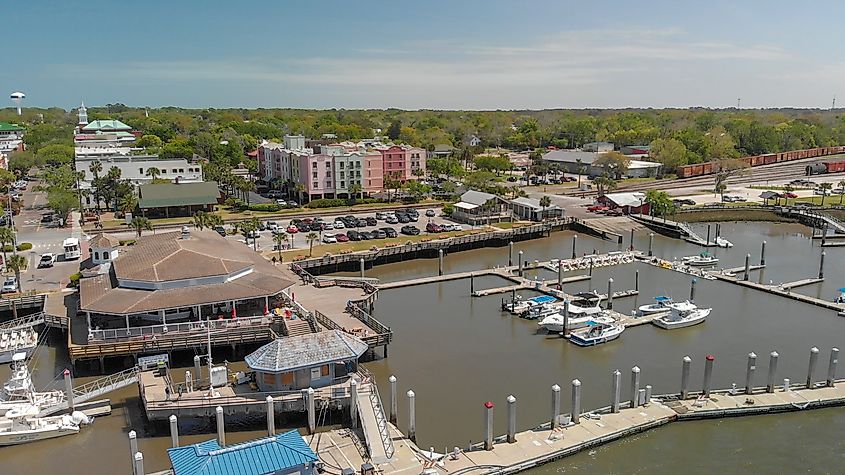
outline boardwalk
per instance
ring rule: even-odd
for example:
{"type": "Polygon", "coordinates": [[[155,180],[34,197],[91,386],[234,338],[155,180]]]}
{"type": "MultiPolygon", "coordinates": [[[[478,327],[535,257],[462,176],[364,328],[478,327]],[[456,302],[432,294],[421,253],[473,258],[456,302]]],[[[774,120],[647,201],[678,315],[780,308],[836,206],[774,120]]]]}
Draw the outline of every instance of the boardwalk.
{"type": "Polygon", "coordinates": [[[794,300],[839,312],[845,311],[845,305],[826,300],[791,292],[789,288],[781,289],[777,286],[767,285],[745,280],[732,276],[715,273],[711,275],[720,280],[745,287],[751,288],[794,300]]]}

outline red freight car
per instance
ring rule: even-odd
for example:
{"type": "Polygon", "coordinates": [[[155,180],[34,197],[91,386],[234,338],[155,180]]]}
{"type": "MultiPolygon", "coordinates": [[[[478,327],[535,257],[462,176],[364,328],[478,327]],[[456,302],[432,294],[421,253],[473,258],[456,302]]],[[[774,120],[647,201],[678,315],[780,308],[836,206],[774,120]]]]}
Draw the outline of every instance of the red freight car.
{"type": "Polygon", "coordinates": [[[836,173],[845,172],[845,161],[838,162],[833,162],[825,163],[826,171],[828,173],[836,173]]]}

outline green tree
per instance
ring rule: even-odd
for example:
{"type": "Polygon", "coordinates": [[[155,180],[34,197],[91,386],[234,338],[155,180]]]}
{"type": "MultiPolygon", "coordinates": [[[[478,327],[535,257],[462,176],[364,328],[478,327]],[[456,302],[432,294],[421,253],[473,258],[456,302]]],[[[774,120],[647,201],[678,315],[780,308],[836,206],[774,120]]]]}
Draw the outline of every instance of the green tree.
{"type": "Polygon", "coordinates": [[[363,198],[363,187],[358,183],[354,183],[349,186],[349,191],[350,199],[354,201],[355,197],[356,198],[359,194],[362,200],[363,198]]]}
{"type": "Polygon", "coordinates": [[[288,241],[288,234],[284,232],[279,230],[274,234],[273,239],[277,249],[278,253],[278,258],[280,263],[283,262],[282,249],[283,244],[288,241]]]}
{"type": "Polygon", "coordinates": [[[313,243],[319,239],[319,235],[317,233],[313,232],[309,232],[305,237],[309,245],[309,257],[311,257],[313,253],[313,243]]]}
{"type": "MultiPolygon", "coordinates": [[[[103,164],[98,160],[94,160],[89,166],[89,171],[92,173],[93,177],[92,183],[96,185],[100,182],[99,179],[99,175],[103,170],[103,164]]],[[[93,186],[93,191],[94,199],[98,211],[100,208],[100,194],[98,190],[97,186],[93,186]]]]}
{"type": "Polygon", "coordinates": [[[583,165],[583,161],[580,157],[575,160],[576,161],[577,173],[577,185],[580,190],[581,184],[581,180],[582,174],[586,173],[586,169],[583,165]]]}
{"type": "Polygon", "coordinates": [[[14,272],[16,279],[19,293],[22,291],[21,272],[25,270],[28,265],[28,261],[26,257],[22,255],[16,253],[9,257],[6,263],[6,267],[14,272]]]}
{"type": "Polygon", "coordinates": [[[546,218],[546,210],[551,204],[551,199],[548,195],[544,195],[540,198],[539,202],[542,209],[542,219],[545,220],[546,218]]]}
{"type": "Polygon", "coordinates": [[[128,213],[133,213],[138,206],[138,199],[132,191],[123,195],[119,198],[117,202],[117,206],[118,210],[124,214],[124,216],[128,213]]]}
{"type": "Polygon", "coordinates": [[[37,151],[38,159],[51,166],[59,166],[72,163],[75,151],[73,146],[61,144],[52,144],[43,147],[37,151]]]}
{"type": "Polygon", "coordinates": [[[609,177],[607,173],[606,173],[601,176],[594,179],[593,183],[598,189],[598,195],[602,196],[608,191],[615,189],[618,185],[616,181],[609,177]]]}
{"type": "Polygon", "coordinates": [[[418,201],[424,198],[432,189],[430,185],[421,183],[421,182],[414,180],[407,183],[407,191],[414,199],[418,201]]]}
{"type": "Polygon", "coordinates": [[[732,158],[736,158],[739,154],[736,148],[736,143],[729,133],[721,126],[717,126],[710,129],[705,135],[705,141],[708,155],[707,158],[715,160],[720,160],[732,158]]]}
{"type": "Polygon", "coordinates": [[[393,195],[395,195],[395,193],[401,186],[401,182],[398,177],[398,173],[389,173],[384,176],[383,186],[388,192],[388,202],[392,201],[393,196],[391,195],[391,190],[393,191],[393,195]]]}
{"type": "Polygon", "coordinates": [[[250,236],[252,236],[253,242],[253,248],[257,253],[257,233],[260,227],[260,220],[256,217],[254,217],[249,220],[239,223],[238,227],[240,231],[244,236],[247,243],[249,242],[250,236]]]}
{"type": "Polygon", "coordinates": [[[155,167],[150,167],[146,170],[145,174],[146,176],[152,178],[150,179],[155,180],[161,175],[161,171],[159,168],[155,167]]]}
{"type": "Polygon", "coordinates": [[[833,187],[832,183],[826,182],[821,182],[823,183],[819,183],[818,187],[821,191],[821,203],[820,203],[822,207],[824,206],[825,198],[832,188],[833,187]]]}
{"type": "Polygon", "coordinates": [[[136,216],[131,220],[130,225],[135,231],[138,238],[140,238],[143,230],[152,230],[152,224],[148,218],[139,216],[136,216]]]}
{"type": "Polygon", "coordinates": [[[7,245],[11,245],[15,240],[15,233],[13,228],[6,226],[2,226],[0,229],[0,246],[2,246],[3,260],[4,264],[8,262],[7,260],[6,247],[7,245]]]}
{"type": "Polygon", "coordinates": [[[594,161],[594,165],[603,167],[605,171],[610,177],[619,180],[627,171],[630,163],[630,159],[621,153],[616,151],[612,151],[600,154],[598,158],[594,161]]]}
{"type": "Polygon", "coordinates": [[[749,166],[747,163],[734,159],[722,159],[717,161],[715,166],[717,170],[714,176],[714,194],[720,194],[723,199],[724,195],[724,192],[727,188],[727,182],[729,178],[743,174],[745,169],[749,166]]]}
{"type": "Polygon", "coordinates": [[[649,204],[652,214],[656,216],[664,216],[664,221],[668,214],[674,213],[675,205],[672,199],[668,193],[664,191],[654,190],[648,190],[645,195],[645,202],[649,204]]]}
{"type": "MultiPolygon", "coordinates": [[[[784,194],[794,193],[794,188],[791,184],[787,184],[785,185],[784,186],[784,194]]],[[[789,203],[789,197],[785,196],[784,198],[785,200],[785,204],[788,205],[789,203]]]]}
{"type": "Polygon", "coordinates": [[[63,226],[66,223],[67,217],[70,211],[78,206],[78,199],[74,192],[60,189],[57,189],[48,191],[47,205],[51,209],[58,215],[63,226]]]}
{"type": "Polygon", "coordinates": [[[649,157],[653,160],[663,165],[664,171],[673,171],[679,167],[687,163],[687,149],[683,142],[673,138],[653,140],[649,153],[649,157]]]}
{"type": "Polygon", "coordinates": [[[207,227],[210,228],[217,226],[222,226],[223,222],[222,217],[218,215],[213,213],[209,213],[202,211],[198,211],[193,215],[192,222],[196,228],[201,230],[207,227]]]}
{"type": "Polygon", "coordinates": [[[400,137],[402,126],[401,120],[397,119],[390,124],[387,130],[387,136],[392,140],[396,140],[400,137]]]}
{"type": "Polygon", "coordinates": [[[141,148],[158,148],[162,146],[163,142],[161,138],[155,135],[146,134],[142,136],[136,141],[135,146],[141,148]]]}

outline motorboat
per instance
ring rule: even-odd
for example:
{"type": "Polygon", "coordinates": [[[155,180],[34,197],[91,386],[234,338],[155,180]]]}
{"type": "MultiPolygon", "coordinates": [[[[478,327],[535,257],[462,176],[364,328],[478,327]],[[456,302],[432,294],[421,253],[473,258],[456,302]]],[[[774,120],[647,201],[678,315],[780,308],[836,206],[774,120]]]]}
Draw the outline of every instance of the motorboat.
{"type": "Polygon", "coordinates": [[[23,353],[18,353],[12,356],[12,373],[9,379],[4,383],[0,392],[0,415],[12,410],[18,410],[22,408],[36,407],[40,409],[57,405],[65,401],[65,394],[61,390],[42,392],[36,391],[26,364],[27,355],[23,353]]]}
{"type": "Polygon", "coordinates": [[[23,353],[29,356],[36,349],[38,342],[38,333],[34,330],[28,328],[18,330],[6,331],[0,334],[0,363],[7,363],[12,361],[13,354],[23,353]]]}
{"type": "Polygon", "coordinates": [[[598,303],[604,298],[594,290],[589,292],[580,292],[573,295],[573,299],[570,303],[575,306],[580,307],[593,307],[598,305],[598,303]]]}
{"type": "Polygon", "coordinates": [[[570,333],[569,340],[580,346],[593,346],[608,342],[618,338],[625,329],[624,325],[615,323],[588,322],[586,327],[577,331],[570,333]]]}
{"type": "Polygon", "coordinates": [[[715,242],[716,246],[724,248],[731,248],[733,247],[733,243],[732,243],[728,240],[720,236],[715,237],[715,242]]]}
{"type": "Polygon", "coordinates": [[[520,315],[526,313],[533,307],[552,303],[558,301],[555,297],[547,295],[543,295],[523,300],[518,297],[515,301],[507,302],[503,301],[502,305],[502,309],[510,312],[515,315],[520,315]]]}
{"type": "Polygon", "coordinates": [[[845,288],[842,288],[838,289],[839,294],[834,300],[835,303],[841,304],[845,304],[845,288]]]}
{"type": "Polygon", "coordinates": [[[94,420],[78,410],[68,415],[41,417],[37,417],[38,409],[32,405],[30,409],[8,410],[0,420],[0,446],[15,445],[69,435],[78,433],[81,425],[90,423],[94,420]]]}
{"type": "Polygon", "coordinates": [[[705,251],[696,256],[683,257],[682,260],[684,263],[691,266],[702,267],[715,266],[719,261],[719,259],[705,251]]]}
{"type": "MultiPolygon", "coordinates": [[[[615,320],[611,317],[603,315],[601,310],[595,314],[575,315],[569,315],[566,319],[566,329],[571,330],[579,329],[587,326],[593,323],[599,323],[612,324],[615,320]]],[[[559,333],[564,331],[564,315],[559,312],[548,316],[538,323],[540,327],[545,329],[550,333],[559,333]]]]}
{"type": "Polygon", "coordinates": [[[672,297],[662,296],[658,296],[654,298],[655,302],[650,304],[643,305],[638,308],[638,312],[640,316],[645,316],[660,313],[665,313],[670,311],[669,305],[673,303],[672,297]]]}
{"type": "Polygon", "coordinates": [[[682,328],[696,325],[702,323],[711,312],[712,308],[700,308],[688,301],[673,303],[669,305],[670,313],[656,317],[652,322],[654,325],[664,329],[671,329],[682,328]]]}

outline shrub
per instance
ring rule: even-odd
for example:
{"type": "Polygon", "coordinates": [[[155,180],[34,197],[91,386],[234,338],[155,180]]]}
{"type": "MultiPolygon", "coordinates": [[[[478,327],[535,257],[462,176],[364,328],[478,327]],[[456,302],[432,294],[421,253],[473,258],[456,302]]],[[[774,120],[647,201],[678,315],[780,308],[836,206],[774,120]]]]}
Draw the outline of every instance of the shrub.
{"type": "Polygon", "coordinates": [[[23,242],[17,245],[17,251],[24,251],[32,249],[33,245],[32,243],[28,242],[23,242]]]}
{"type": "Polygon", "coordinates": [[[8,245],[3,246],[2,251],[5,252],[12,252],[14,251],[14,247],[10,244],[6,244],[8,245]]]}
{"type": "Polygon", "coordinates": [[[77,273],[71,274],[69,277],[70,282],[70,286],[74,287],[78,287],[79,286],[79,282],[82,276],[82,274],[78,272],[77,273]]]}
{"type": "Polygon", "coordinates": [[[281,210],[282,206],[278,204],[272,203],[264,203],[262,204],[255,204],[249,205],[247,209],[251,211],[262,212],[277,212],[281,210]]]}
{"type": "Polygon", "coordinates": [[[135,244],[137,240],[133,239],[129,239],[127,240],[119,240],[119,245],[122,246],[130,246],[135,244]]]}
{"type": "Polygon", "coordinates": [[[341,199],[318,199],[309,202],[305,206],[309,208],[315,209],[320,208],[341,207],[347,205],[347,200],[341,199]]]}
{"type": "Polygon", "coordinates": [[[454,211],[454,205],[452,204],[445,204],[442,209],[442,214],[447,217],[452,215],[454,211]]]}

